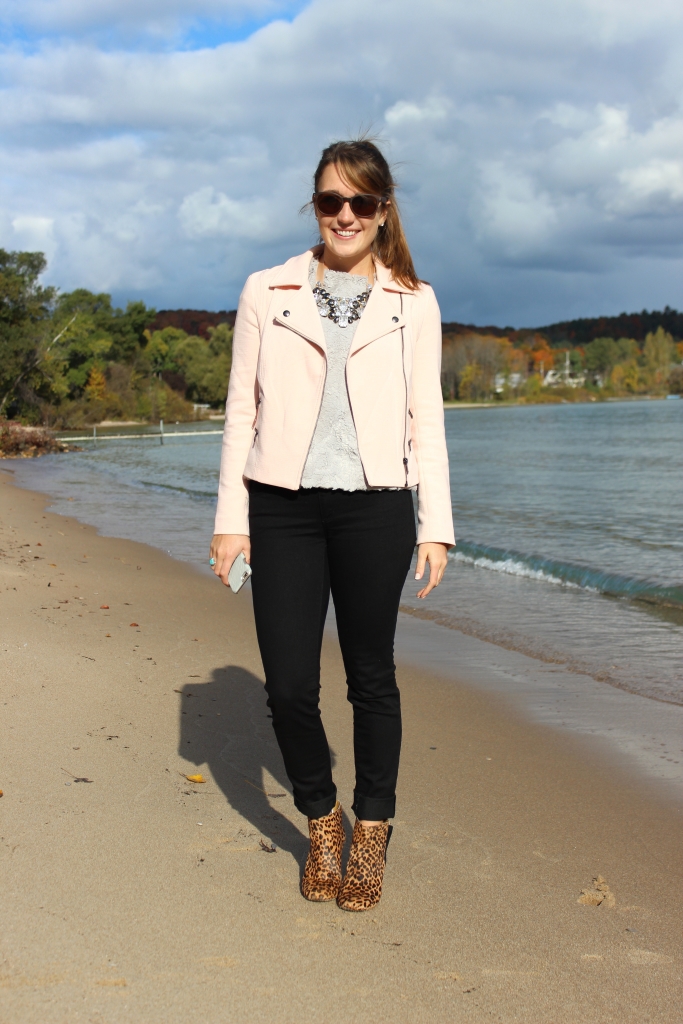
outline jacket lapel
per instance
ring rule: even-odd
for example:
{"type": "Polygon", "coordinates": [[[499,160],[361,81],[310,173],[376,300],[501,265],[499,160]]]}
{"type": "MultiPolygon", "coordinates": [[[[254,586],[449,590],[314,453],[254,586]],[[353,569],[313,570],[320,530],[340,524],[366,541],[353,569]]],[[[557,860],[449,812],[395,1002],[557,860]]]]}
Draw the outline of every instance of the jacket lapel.
{"type": "MultiPolygon", "coordinates": [[[[310,260],[321,251],[319,246],[287,261],[282,267],[270,285],[273,295],[270,309],[271,315],[276,322],[298,334],[321,349],[326,355],[326,348],[321,318],[308,279],[310,260]]],[[[349,357],[370,343],[405,326],[405,318],[401,310],[400,292],[406,291],[393,280],[390,270],[378,263],[376,267],[376,280],[366,307],[359,321],[349,353],[349,357]]]]}
{"type": "Polygon", "coordinates": [[[321,349],[326,355],[326,348],[321,320],[313,294],[308,282],[310,262],[315,252],[311,250],[289,260],[283,265],[279,273],[270,285],[273,295],[269,313],[276,322],[298,334],[321,349]]]}
{"type": "Polygon", "coordinates": [[[326,347],[320,315],[311,288],[302,286],[298,288],[275,289],[273,299],[271,303],[271,315],[276,322],[301,336],[318,347],[326,354],[326,347]]]}
{"type": "Polygon", "coordinates": [[[378,264],[375,284],[366,307],[359,321],[349,353],[349,357],[367,345],[391,332],[399,330],[405,326],[406,321],[401,309],[402,304],[399,293],[403,290],[392,281],[389,270],[378,264]]]}

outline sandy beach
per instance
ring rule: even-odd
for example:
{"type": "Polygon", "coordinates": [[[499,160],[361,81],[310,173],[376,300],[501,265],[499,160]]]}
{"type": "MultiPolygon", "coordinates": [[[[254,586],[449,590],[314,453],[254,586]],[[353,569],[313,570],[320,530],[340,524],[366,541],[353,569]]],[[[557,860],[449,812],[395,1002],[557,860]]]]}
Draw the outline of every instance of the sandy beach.
{"type": "MultiPolygon", "coordinates": [[[[367,915],[344,914],[333,904],[309,904],[297,891],[306,851],[305,821],[294,807],[270,725],[248,594],[232,596],[213,579],[149,546],[97,535],[96,529],[45,511],[47,497],[14,487],[9,463],[0,470],[0,686],[1,690],[0,829],[0,1024],[172,1024],[380,1022],[523,1022],[527,1024],[681,1024],[682,923],[681,807],[653,780],[628,770],[596,744],[516,714],[498,692],[424,671],[406,660],[398,666],[404,710],[404,742],[398,806],[381,905],[367,915]],[[193,785],[185,777],[200,772],[207,782],[193,785]]],[[[323,650],[323,715],[335,758],[340,800],[348,808],[352,791],[351,708],[346,702],[342,662],[332,638],[323,650]]]]}

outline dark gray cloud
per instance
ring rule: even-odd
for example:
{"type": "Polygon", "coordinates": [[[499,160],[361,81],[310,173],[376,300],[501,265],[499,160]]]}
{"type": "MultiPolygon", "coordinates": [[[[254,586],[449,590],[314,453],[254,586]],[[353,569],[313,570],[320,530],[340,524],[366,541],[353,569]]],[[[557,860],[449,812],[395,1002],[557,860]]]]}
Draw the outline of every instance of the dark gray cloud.
{"type": "MultiPolygon", "coordinates": [[[[482,0],[424,0],[419,6],[407,0],[315,0],[292,22],[274,21],[243,42],[195,50],[109,50],[75,37],[28,49],[16,43],[2,53],[0,245],[43,248],[50,256],[50,278],[62,286],[112,290],[118,298],[141,296],[159,306],[233,307],[246,274],[302,250],[315,236],[312,224],[296,212],[309,195],[312,169],[323,144],[370,126],[380,132],[403,186],[403,209],[419,271],[437,287],[445,318],[528,325],[571,316],[681,303],[683,216],[682,20],[678,4],[657,0],[646,5],[628,0],[482,0]]],[[[202,5],[141,0],[138,17],[145,26],[163,9],[179,18],[202,5]]],[[[59,0],[66,23],[93,6],[76,0],[59,0]]],[[[234,3],[205,0],[200,14],[224,17],[234,3]]],[[[259,16],[265,5],[245,2],[239,9],[259,16]]],[[[42,0],[28,0],[27,9],[39,11],[42,0]]]]}

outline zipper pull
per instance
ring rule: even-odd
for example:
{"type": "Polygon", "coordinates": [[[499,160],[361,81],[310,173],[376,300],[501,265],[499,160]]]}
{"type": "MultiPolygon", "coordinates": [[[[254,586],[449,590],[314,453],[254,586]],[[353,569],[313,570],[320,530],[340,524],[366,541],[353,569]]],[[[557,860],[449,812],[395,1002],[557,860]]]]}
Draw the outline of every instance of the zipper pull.
{"type": "Polygon", "coordinates": [[[255,429],[254,434],[254,438],[252,447],[254,447],[255,446],[259,431],[257,430],[259,429],[255,429]]]}

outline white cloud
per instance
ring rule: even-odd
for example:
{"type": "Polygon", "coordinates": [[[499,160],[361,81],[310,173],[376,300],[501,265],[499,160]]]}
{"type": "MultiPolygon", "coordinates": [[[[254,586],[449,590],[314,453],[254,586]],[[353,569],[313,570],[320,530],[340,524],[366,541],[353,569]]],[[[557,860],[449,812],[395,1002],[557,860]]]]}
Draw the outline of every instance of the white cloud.
{"type": "Polygon", "coordinates": [[[221,236],[267,241],[272,233],[272,216],[268,215],[266,204],[262,201],[250,202],[240,202],[232,199],[210,186],[206,186],[185,197],[180,207],[179,216],[183,229],[188,236],[194,238],[221,236]]]}
{"type": "Polygon", "coordinates": [[[431,96],[423,104],[401,100],[387,110],[384,115],[384,119],[387,125],[393,128],[403,125],[408,125],[427,122],[440,121],[446,118],[451,104],[443,97],[431,96]]]}
{"type": "Polygon", "coordinates": [[[680,204],[683,200],[683,160],[678,161],[653,159],[643,166],[621,170],[618,176],[620,183],[624,186],[622,202],[613,204],[614,208],[629,209],[628,198],[632,199],[633,205],[630,209],[646,210],[651,202],[668,205],[680,204]]]}
{"type": "MultiPolygon", "coordinates": [[[[77,35],[94,12],[117,23],[137,12],[141,26],[157,19],[232,15],[239,7],[228,0],[142,0],[136,5],[53,0],[54,23],[74,36],[26,50],[18,42],[1,52],[0,246],[39,245],[50,251],[50,279],[65,287],[113,288],[120,299],[139,295],[158,306],[233,306],[247,272],[281,261],[315,239],[315,225],[296,212],[309,197],[313,167],[324,144],[370,126],[379,131],[402,184],[404,214],[420,273],[435,284],[447,318],[530,323],[577,314],[681,303],[683,216],[683,23],[677,6],[664,0],[527,0],[448,0],[375,0],[315,0],[291,23],[276,20],[243,42],[196,50],[103,49],[77,35]],[[12,221],[48,228],[17,231],[12,221]]],[[[39,17],[43,0],[24,0],[25,17],[39,17]]],[[[254,17],[265,7],[244,1],[254,17]]]]}
{"type": "Polygon", "coordinates": [[[11,227],[14,237],[14,246],[25,250],[42,251],[48,256],[52,256],[55,250],[54,227],[54,219],[47,217],[26,215],[14,217],[11,221],[11,227]]]}
{"type": "Polygon", "coordinates": [[[541,191],[531,177],[514,171],[503,163],[496,161],[484,165],[481,170],[481,191],[480,202],[474,210],[473,225],[480,239],[491,240],[506,258],[513,261],[519,257],[526,258],[545,252],[554,241],[558,220],[558,212],[550,195],[541,191]]]}

